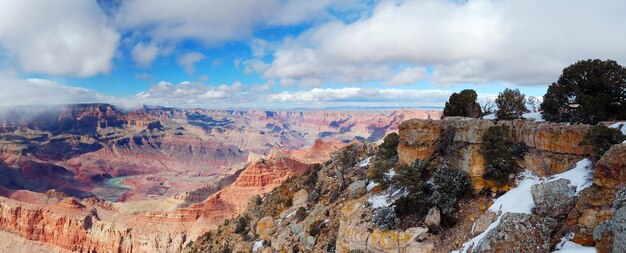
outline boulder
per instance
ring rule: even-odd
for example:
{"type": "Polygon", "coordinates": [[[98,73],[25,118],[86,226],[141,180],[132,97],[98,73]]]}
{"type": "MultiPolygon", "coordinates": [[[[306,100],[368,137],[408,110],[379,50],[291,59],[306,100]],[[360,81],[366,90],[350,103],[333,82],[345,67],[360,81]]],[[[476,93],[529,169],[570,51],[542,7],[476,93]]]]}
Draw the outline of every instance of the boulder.
{"type": "Polygon", "coordinates": [[[484,232],[491,224],[497,220],[498,216],[498,214],[493,212],[486,212],[477,219],[476,220],[473,225],[472,236],[475,236],[480,234],[484,232]]]}
{"type": "Polygon", "coordinates": [[[595,227],[593,234],[593,238],[598,246],[598,250],[600,253],[607,252],[626,252],[626,205],[625,207],[626,187],[616,194],[613,204],[613,208],[617,209],[612,218],[595,227]]]}
{"type": "Polygon", "coordinates": [[[492,252],[510,253],[519,252],[550,252],[550,237],[557,224],[555,219],[548,217],[543,217],[531,214],[511,213],[505,213],[501,218],[500,222],[494,229],[490,230],[474,249],[473,253],[492,252]]]}
{"type": "Polygon", "coordinates": [[[534,213],[541,216],[545,216],[559,219],[565,217],[575,203],[575,199],[576,187],[572,186],[569,180],[565,179],[559,179],[549,182],[533,185],[531,189],[532,198],[536,205],[534,213]]]}
{"type": "Polygon", "coordinates": [[[271,216],[267,216],[260,219],[256,224],[256,232],[263,240],[268,241],[269,241],[276,230],[274,225],[274,221],[272,217],[271,216]]]}
{"type": "Polygon", "coordinates": [[[366,185],[365,181],[355,181],[348,186],[348,190],[350,194],[351,198],[358,198],[365,194],[366,194],[366,185]]]}
{"type": "Polygon", "coordinates": [[[424,224],[429,228],[435,228],[439,227],[441,220],[441,215],[439,209],[436,207],[432,207],[428,212],[426,218],[425,216],[424,224]]]}

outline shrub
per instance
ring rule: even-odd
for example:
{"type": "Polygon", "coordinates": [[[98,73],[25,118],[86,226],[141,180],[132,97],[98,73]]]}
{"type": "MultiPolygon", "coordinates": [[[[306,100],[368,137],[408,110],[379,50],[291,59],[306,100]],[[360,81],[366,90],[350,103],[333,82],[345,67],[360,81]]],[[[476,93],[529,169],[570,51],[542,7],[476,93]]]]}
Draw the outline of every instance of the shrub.
{"type": "Polygon", "coordinates": [[[513,144],[513,143],[508,126],[492,126],[484,133],[482,137],[481,152],[485,160],[485,172],[483,177],[493,181],[498,185],[503,185],[507,183],[509,174],[514,173],[515,169],[515,165],[512,153],[511,153],[510,148],[513,144]]]}
{"type": "Polygon", "coordinates": [[[367,171],[367,175],[369,180],[386,185],[388,180],[387,179],[385,173],[389,172],[390,168],[394,167],[394,166],[396,162],[391,160],[385,159],[375,158],[371,163],[367,171]]]}
{"type": "Polygon", "coordinates": [[[248,223],[248,219],[244,216],[240,216],[237,221],[235,229],[235,233],[238,234],[243,235],[248,233],[249,228],[248,223]]]}
{"type": "Polygon", "coordinates": [[[482,114],[481,110],[481,106],[476,102],[477,94],[474,90],[468,89],[462,91],[459,93],[453,93],[449,98],[448,102],[446,102],[443,112],[443,117],[450,116],[456,116],[476,118],[480,117],[482,114]]]}
{"type": "Polygon", "coordinates": [[[583,140],[580,144],[583,145],[591,146],[592,159],[596,161],[600,159],[605,152],[609,150],[612,145],[620,143],[626,140],[626,136],[622,134],[620,130],[611,128],[601,124],[595,126],[591,128],[585,136],[583,140]]]}
{"type": "Polygon", "coordinates": [[[326,248],[326,252],[330,253],[334,253],[336,250],[336,242],[337,238],[335,236],[328,241],[326,248]]]}
{"type": "Polygon", "coordinates": [[[258,195],[254,195],[253,198],[253,200],[256,206],[260,206],[261,205],[263,201],[261,197],[258,195]]]}
{"type": "Polygon", "coordinates": [[[549,86],[543,101],[540,106],[540,110],[544,119],[549,121],[566,122],[579,122],[589,124],[595,124],[600,121],[615,120],[621,120],[626,119],[626,68],[611,60],[604,61],[596,59],[580,61],[565,68],[557,81],[549,86]]]}
{"type": "Polygon", "coordinates": [[[325,226],[325,222],[322,220],[317,220],[315,221],[309,225],[308,230],[308,234],[311,236],[316,237],[324,227],[325,226]]]}
{"type": "Polygon", "coordinates": [[[507,88],[499,94],[495,101],[497,105],[498,109],[496,112],[496,118],[503,120],[509,120],[519,118],[523,115],[522,114],[529,111],[526,107],[525,95],[521,93],[518,89],[514,90],[507,88]]]}
{"type": "Polygon", "coordinates": [[[458,199],[462,198],[472,193],[472,185],[468,175],[465,171],[455,169],[441,168],[436,170],[431,180],[432,182],[432,194],[429,201],[432,206],[437,206],[441,211],[444,216],[451,217],[457,210],[458,199]]]}
{"type": "Polygon", "coordinates": [[[385,137],[383,143],[379,145],[378,152],[377,150],[376,157],[384,159],[395,159],[397,156],[397,148],[399,144],[400,138],[398,134],[396,133],[391,133],[386,136],[385,137]]]}
{"type": "Polygon", "coordinates": [[[394,229],[400,224],[400,220],[395,213],[394,208],[390,207],[382,207],[374,210],[373,212],[372,221],[373,225],[384,231],[394,229]]]}
{"type": "Polygon", "coordinates": [[[528,148],[525,142],[519,141],[521,142],[515,142],[511,147],[511,152],[514,157],[519,158],[523,158],[526,154],[528,152],[528,148]]]}
{"type": "Polygon", "coordinates": [[[404,216],[415,213],[422,214],[426,212],[429,208],[427,196],[427,185],[425,181],[427,169],[429,165],[427,161],[416,160],[412,166],[405,165],[401,165],[396,169],[396,173],[393,180],[397,185],[404,188],[406,192],[406,195],[396,200],[394,204],[396,213],[400,216],[404,216]]]}
{"type": "Polygon", "coordinates": [[[296,212],[295,215],[295,219],[296,217],[297,222],[300,222],[306,218],[307,214],[306,209],[303,207],[299,207],[296,212]]]}
{"type": "Polygon", "coordinates": [[[356,145],[352,144],[344,148],[339,152],[339,156],[338,159],[341,166],[342,167],[351,167],[355,165],[358,161],[359,158],[357,152],[358,151],[356,145]]]}
{"type": "Polygon", "coordinates": [[[318,181],[318,173],[321,169],[321,165],[319,164],[315,164],[313,168],[307,172],[305,181],[304,182],[305,187],[309,190],[310,190],[314,189],[318,181]]]}

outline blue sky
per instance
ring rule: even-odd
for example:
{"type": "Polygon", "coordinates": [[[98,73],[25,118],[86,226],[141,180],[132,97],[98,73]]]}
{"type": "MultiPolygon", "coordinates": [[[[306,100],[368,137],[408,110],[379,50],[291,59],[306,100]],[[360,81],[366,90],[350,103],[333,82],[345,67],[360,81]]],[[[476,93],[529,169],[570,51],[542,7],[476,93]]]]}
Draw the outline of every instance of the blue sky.
{"type": "Polygon", "coordinates": [[[356,106],[394,106],[401,107],[442,106],[451,93],[469,88],[478,91],[481,100],[491,99],[506,87],[518,88],[529,96],[542,96],[550,83],[557,80],[562,69],[578,60],[592,58],[613,59],[626,64],[626,16],[626,3],[617,0],[609,1],[470,0],[466,1],[442,0],[322,0],[316,1],[294,0],[205,1],[195,0],[56,0],[43,2],[8,0],[0,3],[0,81],[5,91],[0,96],[1,105],[94,102],[107,102],[130,107],[146,104],[186,107],[231,108],[282,108],[356,106]]]}

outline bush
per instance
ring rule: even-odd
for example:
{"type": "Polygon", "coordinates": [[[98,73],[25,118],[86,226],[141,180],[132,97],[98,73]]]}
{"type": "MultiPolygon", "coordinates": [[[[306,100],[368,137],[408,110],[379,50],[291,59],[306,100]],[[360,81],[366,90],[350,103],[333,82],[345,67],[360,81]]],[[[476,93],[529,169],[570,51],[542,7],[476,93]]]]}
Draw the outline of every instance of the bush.
{"type": "Polygon", "coordinates": [[[359,157],[357,153],[358,153],[357,146],[353,144],[350,145],[342,149],[339,153],[339,162],[341,165],[341,167],[351,167],[355,165],[358,161],[359,157]]]}
{"type": "Polygon", "coordinates": [[[565,68],[562,73],[557,82],[551,84],[548,89],[543,101],[540,106],[540,110],[544,119],[549,121],[566,122],[577,122],[589,124],[595,124],[600,121],[615,120],[621,120],[626,119],[626,68],[611,60],[604,61],[596,59],[597,60],[590,60],[580,61],[565,68]]]}
{"type": "Polygon", "coordinates": [[[397,151],[400,139],[399,135],[396,133],[391,133],[386,136],[385,137],[383,143],[379,145],[378,150],[376,154],[376,157],[389,160],[390,159],[396,159],[398,154],[397,151]]]}
{"type": "Polygon", "coordinates": [[[396,169],[396,173],[393,178],[395,184],[405,189],[406,195],[396,200],[394,204],[396,213],[400,216],[404,216],[415,213],[422,214],[426,212],[429,208],[427,194],[428,187],[425,181],[427,169],[429,165],[427,161],[416,160],[412,166],[405,165],[401,165],[396,169]]]}
{"type": "Polygon", "coordinates": [[[334,237],[330,239],[327,244],[326,251],[328,253],[334,253],[336,250],[336,242],[337,238],[335,237],[334,237]]]}
{"type": "Polygon", "coordinates": [[[503,120],[509,120],[519,118],[523,115],[522,114],[529,111],[526,107],[525,95],[521,93],[518,89],[514,90],[507,88],[499,94],[495,101],[498,108],[496,112],[496,118],[503,120]]]}
{"type": "Polygon", "coordinates": [[[511,152],[514,157],[519,158],[523,158],[526,154],[528,152],[528,148],[525,142],[519,141],[521,142],[515,142],[511,147],[511,152]]]}
{"type": "Polygon", "coordinates": [[[387,176],[384,174],[389,172],[390,168],[394,167],[396,162],[392,160],[385,159],[375,158],[371,163],[367,171],[367,175],[369,180],[386,185],[388,180],[387,176]]]}
{"type": "Polygon", "coordinates": [[[253,198],[253,200],[256,206],[260,206],[261,205],[263,201],[261,197],[258,195],[254,195],[253,198]]]}
{"type": "Polygon", "coordinates": [[[309,225],[308,230],[308,234],[311,236],[315,237],[320,234],[321,229],[323,229],[325,225],[324,221],[322,220],[317,220],[315,221],[309,225]]]}
{"type": "Polygon", "coordinates": [[[307,214],[306,209],[303,207],[299,207],[296,212],[295,215],[295,219],[296,217],[297,222],[300,222],[306,218],[307,214]]]}
{"type": "Polygon", "coordinates": [[[240,216],[237,221],[235,229],[235,233],[238,234],[242,235],[247,234],[249,229],[248,220],[245,216],[240,216]]]}
{"type": "Polygon", "coordinates": [[[620,143],[626,140],[626,136],[622,134],[620,130],[611,128],[601,124],[595,126],[591,128],[585,136],[583,140],[580,144],[582,145],[591,146],[592,159],[596,161],[600,159],[605,152],[609,150],[612,145],[620,143]]]}
{"type": "Polygon", "coordinates": [[[476,118],[480,117],[482,114],[481,110],[481,106],[476,102],[477,94],[474,90],[468,89],[462,91],[459,93],[453,93],[449,98],[448,102],[446,102],[443,112],[443,117],[450,116],[456,116],[476,118]]]}
{"type": "Polygon", "coordinates": [[[508,126],[492,126],[482,135],[481,153],[485,160],[485,172],[483,178],[494,181],[498,185],[505,185],[508,181],[508,177],[510,174],[515,172],[515,163],[510,148],[513,144],[513,143],[508,126]]]}
{"type": "Polygon", "coordinates": [[[458,199],[462,198],[472,193],[472,185],[469,176],[465,171],[455,169],[441,168],[436,170],[431,180],[432,182],[432,194],[430,200],[430,204],[439,208],[444,216],[451,217],[457,210],[458,199]]]}
{"type": "Polygon", "coordinates": [[[381,207],[383,208],[378,208],[373,211],[372,221],[373,225],[377,227],[383,231],[395,229],[400,223],[400,220],[395,213],[394,208],[390,207],[381,207]]]}

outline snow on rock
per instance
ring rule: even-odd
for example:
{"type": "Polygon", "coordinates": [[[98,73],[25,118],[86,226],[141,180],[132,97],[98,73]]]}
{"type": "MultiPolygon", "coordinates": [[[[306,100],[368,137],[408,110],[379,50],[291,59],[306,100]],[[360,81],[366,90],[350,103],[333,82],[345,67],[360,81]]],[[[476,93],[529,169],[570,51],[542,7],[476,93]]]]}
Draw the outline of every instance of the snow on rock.
{"type": "Polygon", "coordinates": [[[264,241],[263,240],[259,240],[259,241],[254,242],[252,250],[255,252],[257,252],[261,250],[263,246],[264,241]]]}
{"type": "Polygon", "coordinates": [[[370,162],[370,161],[373,157],[374,156],[369,156],[371,157],[368,157],[362,161],[357,165],[360,167],[365,167],[369,166],[370,162]]]}
{"type": "Polygon", "coordinates": [[[556,245],[554,253],[596,253],[597,251],[595,247],[588,247],[580,245],[571,241],[573,239],[574,235],[572,232],[561,239],[561,242],[560,242],[556,245]]]}
{"type": "Polygon", "coordinates": [[[485,119],[489,119],[491,120],[496,119],[496,117],[494,113],[492,113],[487,115],[486,115],[481,118],[485,119]]]}
{"type": "Polygon", "coordinates": [[[380,185],[380,184],[376,182],[370,181],[368,185],[366,187],[367,192],[369,192],[375,187],[380,185]]]}
{"type": "Polygon", "coordinates": [[[531,191],[531,186],[544,182],[556,180],[561,178],[568,179],[572,185],[576,186],[576,194],[590,185],[592,180],[593,172],[590,159],[584,159],[576,163],[573,168],[565,172],[548,177],[540,178],[533,174],[527,171],[523,172],[523,180],[514,188],[510,190],[495,200],[493,204],[488,210],[500,214],[497,220],[490,225],[485,231],[463,244],[463,248],[461,252],[466,252],[469,248],[477,245],[487,233],[498,225],[503,214],[509,212],[531,214],[535,204],[532,198],[531,191]]]}
{"type": "Polygon", "coordinates": [[[391,202],[390,204],[386,195],[375,195],[371,197],[368,200],[369,203],[372,204],[372,208],[374,209],[383,207],[387,207],[391,205],[391,202]]]}

